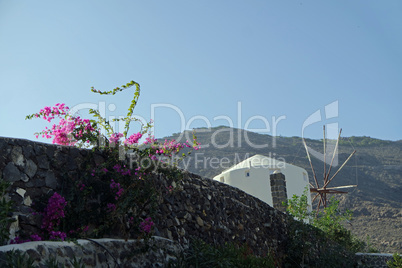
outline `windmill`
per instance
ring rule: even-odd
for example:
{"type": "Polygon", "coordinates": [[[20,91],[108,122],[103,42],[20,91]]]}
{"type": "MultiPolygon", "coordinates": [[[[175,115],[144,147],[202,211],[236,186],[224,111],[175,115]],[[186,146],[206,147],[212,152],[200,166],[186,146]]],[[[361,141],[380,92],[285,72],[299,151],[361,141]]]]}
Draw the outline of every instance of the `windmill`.
{"type": "Polygon", "coordinates": [[[314,179],[315,186],[310,183],[310,193],[314,193],[316,194],[313,199],[312,204],[318,197],[319,199],[317,207],[317,214],[318,214],[320,207],[326,208],[327,204],[327,194],[345,194],[349,192],[342,191],[340,190],[350,188],[357,187],[357,185],[349,185],[334,187],[327,187],[346,164],[356,152],[356,150],[353,151],[345,161],[334,174],[330,178],[330,174],[335,156],[337,151],[340,137],[342,129],[340,129],[332,157],[330,165],[327,172],[326,165],[326,145],[325,124],[323,130],[323,134],[324,138],[323,140],[324,158],[324,164],[323,183],[321,187],[317,179],[313,165],[311,160],[309,151],[304,138],[303,137],[303,142],[307,155],[312,171],[314,179]]]}

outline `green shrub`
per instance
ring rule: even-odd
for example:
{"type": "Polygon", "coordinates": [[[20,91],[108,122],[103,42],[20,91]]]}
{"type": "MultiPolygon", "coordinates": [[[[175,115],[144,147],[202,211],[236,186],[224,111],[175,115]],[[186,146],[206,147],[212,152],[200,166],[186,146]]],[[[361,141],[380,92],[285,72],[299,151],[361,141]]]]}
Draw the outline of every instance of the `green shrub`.
{"type": "Polygon", "coordinates": [[[387,262],[387,266],[390,268],[402,268],[402,256],[397,253],[394,253],[393,256],[393,260],[391,260],[387,262]]]}
{"type": "Polygon", "coordinates": [[[342,225],[346,222],[350,221],[352,213],[348,210],[341,212],[339,208],[339,201],[332,199],[324,210],[317,214],[308,211],[307,194],[309,189],[306,189],[301,197],[294,195],[286,204],[288,214],[298,220],[294,221],[290,221],[289,234],[286,263],[291,266],[295,265],[299,266],[320,267],[353,267],[353,254],[366,248],[366,244],[355,237],[342,225]],[[308,219],[311,225],[303,223],[308,219]]]}
{"type": "Polygon", "coordinates": [[[5,255],[6,259],[0,259],[0,267],[9,268],[34,268],[34,260],[30,257],[25,252],[23,253],[19,250],[13,250],[5,253],[5,255]]]}
{"type": "Polygon", "coordinates": [[[285,205],[288,213],[300,221],[303,221],[311,218],[311,214],[308,210],[308,202],[307,193],[308,189],[307,187],[304,191],[302,196],[298,196],[294,194],[293,197],[286,202],[283,203],[284,207],[285,205]]]}
{"type": "Polygon", "coordinates": [[[339,208],[339,201],[332,197],[325,209],[317,214],[308,211],[308,206],[307,197],[308,189],[306,188],[301,197],[295,195],[286,203],[287,207],[287,212],[292,216],[298,220],[301,221],[308,219],[313,226],[323,231],[328,238],[340,244],[348,250],[355,252],[365,249],[366,244],[355,237],[343,225],[343,223],[352,221],[352,213],[349,209],[342,213],[339,208]]]}
{"type": "Polygon", "coordinates": [[[314,217],[313,224],[314,226],[320,229],[332,240],[338,243],[347,249],[353,252],[357,252],[363,250],[365,247],[365,243],[359,240],[351,234],[351,232],[344,227],[341,223],[349,222],[352,218],[352,212],[349,210],[343,213],[339,211],[339,201],[332,198],[328,205],[323,212],[319,213],[315,219],[314,217]]]}

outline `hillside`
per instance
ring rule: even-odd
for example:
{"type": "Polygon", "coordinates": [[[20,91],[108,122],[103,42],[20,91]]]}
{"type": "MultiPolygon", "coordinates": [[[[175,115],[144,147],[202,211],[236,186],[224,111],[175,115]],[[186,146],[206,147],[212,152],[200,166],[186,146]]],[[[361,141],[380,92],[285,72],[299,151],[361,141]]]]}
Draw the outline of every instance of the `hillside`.
{"type": "MultiPolygon", "coordinates": [[[[353,210],[354,219],[348,227],[356,236],[365,241],[370,237],[369,242],[382,252],[402,252],[402,141],[387,141],[365,137],[345,137],[340,140],[338,165],[331,170],[331,176],[355,149],[356,153],[331,183],[330,186],[351,185],[357,184],[358,188],[351,188],[348,195],[336,195],[341,202],[341,207],[353,210]]],[[[204,146],[182,162],[182,167],[202,176],[212,178],[231,166],[255,154],[260,154],[275,158],[304,168],[308,171],[310,180],[313,184],[313,175],[300,137],[276,137],[224,127],[219,127],[210,129],[196,129],[197,140],[204,146]]],[[[324,167],[322,161],[312,157],[313,165],[319,182],[322,182],[324,167]]],[[[322,140],[312,140],[306,139],[307,145],[318,152],[323,152],[323,145],[322,140]]],[[[179,132],[165,139],[177,139],[181,137],[179,132]]],[[[327,147],[334,145],[336,141],[328,141],[327,147]]],[[[189,138],[182,135],[181,140],[189,138]]]]}

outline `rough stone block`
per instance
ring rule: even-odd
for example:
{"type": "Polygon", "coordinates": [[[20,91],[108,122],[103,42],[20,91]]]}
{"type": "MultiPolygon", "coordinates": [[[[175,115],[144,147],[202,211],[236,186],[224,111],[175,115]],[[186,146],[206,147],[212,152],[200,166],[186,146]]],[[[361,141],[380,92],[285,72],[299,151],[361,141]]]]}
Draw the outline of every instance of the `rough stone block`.
{"type": "Polygon", "coordinates": [[[57,187],[57,180],[55,176],[54,172],[49,170],[46,175],[45,180],[46,186],[52,189],[56,189],[57,187]]]}
{"type": "Polygon", "coordinates": [[[4,170],[4,180],[10,182],[14,182],[22,179],[22,175],[18,168],[11,162],[9,162],[6,166],[4,170]]]}
{"type": "Polygon", "coordinates": [[[28,161],[27,159],[26,165],[24,170],[25,174],[27,174],[31,179],[36,173],[37,169],[37,165],[30,159],[28,161]]]}
{"type": "Polygon", "coordinates": [[[14,146],[11,152],[11,159],[15,165],[20,166],[24,166],[24,157],[22,153],[22,148],[19,146],[14,146]]]}
{"type": "Polygon", "coordinates": [[[40,155],[36,156],[36,157],[39,168],[46,169],[46,170],[50,168],[48,159],[46,155],[40,155]]]}

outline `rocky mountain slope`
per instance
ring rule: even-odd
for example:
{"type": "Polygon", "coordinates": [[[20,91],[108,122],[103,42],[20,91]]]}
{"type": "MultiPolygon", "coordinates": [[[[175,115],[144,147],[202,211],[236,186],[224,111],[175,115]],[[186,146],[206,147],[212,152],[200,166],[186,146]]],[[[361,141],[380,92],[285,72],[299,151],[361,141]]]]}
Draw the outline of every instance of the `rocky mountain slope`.
{"type": "MultiPolygon", "coordinates": [[[[347,195],[336,195],[335,197],[341,201],[341,207],[352,210],[354,218],[348,227],[357,237],[371,244],[382,252],[402,252],[402,141],[387,141],[375,139],[368,137],[351,137],[340,139],[338,153],[338,162],[331,170],[332,176],[353,151],[358,151],[343,168],[329,186],[358,185],[358,188],[350,188],[347,195]]],[[[225,127],[219,127],[210,129],[196,129],[197,140],[204,146],[182,161],[181,165],[189,171],[211,179],[233,165],[256,154],[261,154],[302,167],[308,171],[310,182],[314,184],[313,174],[300,137],[276,137],[225,127]]],[[[313,164],[318,181],[322,186],[324,167],[323,161],[312,157],[313,164]]],[[[307,140],[307,145],[318,152],[323,152],[323,140],[307,140]]],[[[165,139],[185,140],[191,138],[191,131],[182,133],[177,133],[165,139]]],[[[328,139],[327,148],[334,146],[336,141],[328,139]]]]}

